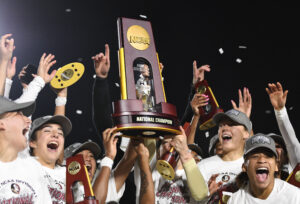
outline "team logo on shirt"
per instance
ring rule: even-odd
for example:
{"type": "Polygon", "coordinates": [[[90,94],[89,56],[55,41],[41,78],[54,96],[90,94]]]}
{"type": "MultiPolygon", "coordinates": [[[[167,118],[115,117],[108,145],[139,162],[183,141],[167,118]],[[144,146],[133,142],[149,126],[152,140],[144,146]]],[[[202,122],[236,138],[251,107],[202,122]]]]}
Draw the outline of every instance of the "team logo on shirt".
{"type": "Polygon", "coordinates": [[[11,191],[16,194],[19,194],[20,192],[20,186],[18,184],[14,183],[12,183],[11,186],[11,191]]]}
{"type": "Polygon", "coordinates": [[[222,181],[224,182],[228,182],[230,180],[230,176],[229,175],[226,175],[222,176],[222,181]]]}

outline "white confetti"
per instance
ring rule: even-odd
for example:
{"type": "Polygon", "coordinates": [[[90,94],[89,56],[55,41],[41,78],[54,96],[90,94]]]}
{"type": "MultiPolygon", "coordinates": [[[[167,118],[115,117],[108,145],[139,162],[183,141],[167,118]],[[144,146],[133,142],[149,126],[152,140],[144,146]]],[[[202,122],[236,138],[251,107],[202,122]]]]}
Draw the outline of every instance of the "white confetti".
{"type": "Polygon", "coordinates": [[[237,58],[236,61],[237,63],[241,63],[243,61],[239,58],[237,58]]]}
{"type": "Polygon", "coordinates": [[[289,109],[289,110],[293,110],[294,107],[292,105],[289,109]]]}
{"type": "Polygon", "coordinates": [[[219,53],[222,54],[224,53],[224,50],[221,48],[219,48],[219,53]]]}
{"type": "Polygon", "coordinates": [[[96,78],[96,74],[95,75],[94,73],[93,78],[96,78]]]}
{"type": "Polygon", "coordinates": [[[206,138],[210,137],[209,136],[209,131],[206,131],[205,134],[206,138]]]}
{"type": "Polygon", "coordinates": [[[145,15],[140,14],[139,16],[142,18],[147,19],[147,16],[145,15]]]}
{"type": "Polygon", "coordinates": [[[117,83],[115,83],[116,88],[117,87],[119,87],[121,86],[117,83]]]}
{"type": "Polygon", "coordinates": [[[82,110],[78,110],[80,109],[76,110],[76,112],[79,116],[80,115],[82,114],[82,110]]]}
{"type": "Polygon", "coordinates": [[[271,114],[271,110],[266,110],[265,113],[267,114],[271,114]]]}
{"type": "Polygon", "coordinates": [[[238,48],[243,49],[247,49],[247,46],[241,45],[239,46],[238,47],[238,48]]]}
{"type": "Polygon", "coordinates": [[[70,10],[72,9],[69,8],[65,9],[65,12],[69,12],[68,13],[72,11],[70,10]]]}

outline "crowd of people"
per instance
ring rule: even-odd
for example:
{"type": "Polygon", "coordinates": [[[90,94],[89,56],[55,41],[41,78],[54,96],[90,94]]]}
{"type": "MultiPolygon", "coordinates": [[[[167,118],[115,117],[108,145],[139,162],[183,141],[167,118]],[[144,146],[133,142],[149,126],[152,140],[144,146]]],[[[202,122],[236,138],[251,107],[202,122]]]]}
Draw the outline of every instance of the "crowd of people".
{"type": "MultiPolygon", "coordinates": [[[[182,125],[186,123],[190,124],[190,128],[187,132],[180,126],[181,135],[169,135],[155,139],[131,138],[119,137],[120,133],[113,127],[112,112],[112,102],[108,78],[110,67],[109,45],[105,44],[105,51],[91,57],[96,75],[93,87],[93,120],[95,128],[102,139],[103,151],[97,143],[87,139],[82,143],[77,142],[65,148],[65,138],[72,133],[72,118],[68,118],[65,113],[65,107],[67,103],[67,88],[53,90],[57,94],[53,115],[48,115],[36,118],[31,117],[35,110],[35,103],[41,90],[51,81],[56,74],[55,70],[49,73],[50,68],[56,63],[54,54],[42,54],[37,71],[28,83],[21,82],[24,91],[19,98],[15,100],[8,99],[13,77],[16,73],[16,57],[12,56],[15,48],[12,33],[1,36],[0,45],[0,203],[66,203],[66,159],[76,155],[82,155],[95,197],[100,203],[118,203],[125,192],[126,182],[130,172],[134,172],[135,193],[136,201],[128,201],[128,203],[219,203],[300,203],[300,191],[298,187],[285,181],[300,162],[300,145],[290,121],[285,106],[288,93],[279,82],[267,84],[266,92],[274,109],[276,119],[281,133],[254,133],[250,118],[252,107],[252,98],[250,92],[247,88],[238,91],[239,103],[232,102],[232,109],[214,115],[213,120],[218,128],[218,134],[212,137],[209,147],[209,157],[205,158],[200,144],[194,142],[199,133],[200,109],[209,103],[209,98],[206,94],[196,92],[194,86],[205,78],[205,73],[211,71],[210,65],[197,66],[196,62],[193,63],[193,76],[192,87],[185,113],[181,121],[182,125]],[[172,148],[175,149],[180,157],[175,170],[174,180],[165,180],[155,167],[158,159],[172,148]],[[113,165],[118,151],[124,150],[124,155],[117,165],[113,165]],[[121,138],[123,148],[118,148],[117,143],[121,138]]],[[[74,192],[74,204],[85,199],[84,189],[74,192]]],[[[18,75],[19,79],[26,75],[26,66],[18,75]]]]}

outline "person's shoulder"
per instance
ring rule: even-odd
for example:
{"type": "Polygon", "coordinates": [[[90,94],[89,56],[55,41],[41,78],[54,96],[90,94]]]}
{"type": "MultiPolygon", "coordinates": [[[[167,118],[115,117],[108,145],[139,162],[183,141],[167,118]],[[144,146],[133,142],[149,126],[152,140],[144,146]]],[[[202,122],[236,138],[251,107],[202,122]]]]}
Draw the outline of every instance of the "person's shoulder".
{"type": "Polygon", "coordinates": [[[227,203],[227,204],[232,203],[232,204],[236,203],[240,203],[241,200],[245,200],[246,194],[248,193],[247,191],[247,187],[242,187],[244,188],[241,188],[237,191],[233,193],[232,194],[229,199],[227,203]]]}
{"type": "Polygon", "coordinates": [[[197,163],[197,164],[199,167],[205,165],[216,162],[219,162],[223,160],[217,155],[213,156],[212,156],[204,159],[197,163]]]}
{"type": "Polygon", "coordinates": [[[300,197],[300,189],[297,187],[283,180],[276,178],[275,180],[276,184],[280,190],[284,190],[284,191],[292,193],[297,192],[299,197],[300,197]]]}

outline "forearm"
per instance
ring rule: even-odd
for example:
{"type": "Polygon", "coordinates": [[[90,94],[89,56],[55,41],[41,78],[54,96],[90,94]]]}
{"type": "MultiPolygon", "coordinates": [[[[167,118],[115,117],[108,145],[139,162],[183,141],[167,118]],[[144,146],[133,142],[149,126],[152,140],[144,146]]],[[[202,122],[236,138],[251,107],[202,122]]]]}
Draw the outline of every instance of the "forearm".
{"type": "Polygon", "coordinates": [[[137,155],[132,146],[132,149],[129,145],[123,157],[120,161],[115,169],[114,176],[116,185],[117,193],[123,185],[133,167],[135,161],[137,157],[137,155]]]}
{"type": "Polygon", "coordinates": [[[155,202],[154,186],[152,178],[152,174],[150,170],[148,158],[144,158],[139,156],[139,162],[141,178],[141,183],[139,201],[140,204],[154,204],[155,202]]]}
{"type": "Polygon", "coordinates": [[[195,135],[197,127],[200,117],[200,115],[194,115],[193,119],[192,120],[190,129],[190,133],[191,134],[187,135],[187,144],[193,144],[195,140],[195,135]]]}
{"type": "Polygon", "coordinates": [[[93,96],[92,94],[93,100],[93,112],[92,110],[93,116],[93,121],[99,135],[101,135],[104,130],[113,126],[111,114],[112,114],[111,97],[107,79],[104,79],[97,77],[94,82],[93,89],[93,96]]]}
{"type": "Polygon", "coordinates": [[[191,195],[196,201],[200,201],[206,198],[208,194],[208,189],[204,179],[194,159],[191,159],[182,164],[186,173],[187,181],[191,195]]]}
{"type": "Polygon", "coordinates": [[[284,108],[278,111],[276,110],[274,110],[278,125],[283,138],[286,144],[286,146],[291,164],[293,168],[298,164],[296,163],[300,163],[300,144],[297,138],[294,130],[292,125],[290,121],[285,107],[284,108]]]}
{"type": "Polygon", "coordinates": [[[9,98],[9,96],[12,84],[13,81],[11,79],[7,78],[6,77],[5,82],[4,97],[9,98]]]}
{"type": "Polygon", "coordinates": [[[193,112],[192,109],[190,105],[190,101],[192,100],[193,96],[195,93],[193,85],[191,85],[190,92],[188,98],[187,105],[184,113],[181,119],[181,125],[182,125],[186,122],[192,121],[191,120],[193,116],[193,112]]]}
{"type": "Polygon", "coordinates": [[[37,76],[31,81],[27,87],[23,89],[23,94],[16,100],[14,101],[17,103],[22,103],[26,102],[35,101],[40,91],[44,88],[45,84],[45,82],[41,77],[37,76]]]}
{"type": "Polygon", "coordinates": [[[2,96],[4,95],[5,83],[6,76],[6,72],[8,61],[7,62],[3,60],[0,60],[0,95],[2,96]]]}
{"type": "Polygon", "coordinates": [[[65,115],[65,106],[67,101],[67,97],[62,97],[58,96],[55,101],[56,106],[55,107],[54,115],[65,115]]]}
{"type": "Polygon", "coordinates": [[[98,176],[97,177],[93,186],[93,190],[96,198],[102,204],[102,203],[104,204],[106,199],[108,187],[108,182],[110,177],[111,171],[109,167],[105,166],[103,167],[102,167],[98,176]]]}

